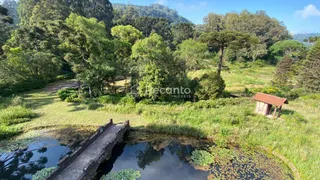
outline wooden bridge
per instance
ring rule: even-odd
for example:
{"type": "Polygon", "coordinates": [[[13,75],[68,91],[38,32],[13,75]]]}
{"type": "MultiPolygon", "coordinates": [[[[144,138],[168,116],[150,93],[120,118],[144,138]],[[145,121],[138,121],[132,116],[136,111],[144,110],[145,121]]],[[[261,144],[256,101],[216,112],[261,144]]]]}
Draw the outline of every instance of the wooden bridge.
{"type": "Polygon", "coordinates": [[[114,124],[112,120],[104,126],[100,127],[95,134],[80,144],[80,147],[73,151],[72,154],[66,156],[58,162],[58,167],[46,180],[66,180],[64,179],[73,180],[81,180],[92,179],[96,175],[96,171],[101,163],[110,156],[113,148],[118,142],[122,140],[125,133],[129,128],[129,121],[122,124],[114,124]]]}

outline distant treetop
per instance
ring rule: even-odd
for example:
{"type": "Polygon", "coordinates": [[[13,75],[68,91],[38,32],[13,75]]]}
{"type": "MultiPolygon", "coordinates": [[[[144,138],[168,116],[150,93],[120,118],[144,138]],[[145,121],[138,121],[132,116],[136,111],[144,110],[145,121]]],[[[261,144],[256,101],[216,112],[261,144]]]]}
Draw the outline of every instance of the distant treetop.
{"type": "Polygon", "coordinates": [[[177,11],[169,8],[165,6],[158,4],[154,4],[147,6],[130,5],[113,3],[113,6],[114,10],[121,16],[125,14],[126,13],[131,12],[131,13],[135,11],[138,14],[135,14],[136,16],[141,17],[147,17],[164,18],[168,19],[170,22],[175,23],[192,23],[189,20],[179,15],[177,11]]]}

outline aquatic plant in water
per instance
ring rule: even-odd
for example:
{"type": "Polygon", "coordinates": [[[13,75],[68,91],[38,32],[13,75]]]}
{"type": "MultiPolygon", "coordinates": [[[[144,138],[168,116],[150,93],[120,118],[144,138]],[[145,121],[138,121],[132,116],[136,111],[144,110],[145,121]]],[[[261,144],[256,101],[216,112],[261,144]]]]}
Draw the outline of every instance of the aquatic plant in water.
{"type": "Polygon", "coordinates": [[[192,154],[191,158],[194,164],[200,166],[208,166],[214,162],[214,157],[209,152],[201,150],[196,150],[192,152],[192,154]]]}
{"type": "Polygon", "coordinates": [[[55,171],[56,167],[52,167],[50,168],[46,168],[39,171],[35,174],[32,176],[32,180],[44,180],[46,179],[55,171]]]}
{"type": "Polygon", "coordinates": [[[108,174],[103,176],[100,180],[135,180],[141,177],[141,175],[140,171],[138,171],[131,169],[126,169],[116,172],[111,172],[108,174]]]}

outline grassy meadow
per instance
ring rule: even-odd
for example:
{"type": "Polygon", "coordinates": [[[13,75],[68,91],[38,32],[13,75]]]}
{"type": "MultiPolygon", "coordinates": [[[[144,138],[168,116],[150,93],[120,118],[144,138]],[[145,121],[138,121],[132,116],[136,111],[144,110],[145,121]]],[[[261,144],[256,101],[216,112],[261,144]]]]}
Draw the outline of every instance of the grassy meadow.
{"type": "MultiPolygon", "coordinates": [[[[289,104],[284,106],[283,114],[280,119],[272,120],[254,113],[255,103],[250,97],[230,98],[224,98],[212,101],[201,101],[194,103],[189,102],[183,103],[175,103],[159,102],[155,103],[143,101],[139,103],[124,104],[104,104],[96,110],[89,110],[87,104],[71,103],[63,102],[56,95],[43,90],[39,90],[22,94],[24,104],[28,109],[32,109],[36,116],[31,119],[14,124],[3,126],[3,128],[12,128],[25,131],[53,126],[68,125],[101,125],[107,123],[110,118],[113,118],[115,122],[122,122],[129,119],[131,126],[137,128],[146,128],[150,131],[181,135],[209,138],[215,141],[217,145],[223,147],[229,144],[251,150],[261,146],[265,147],[282,155],[290,161],[297,167],[302,179],[320,179],[320,175],[318,172],[320,165],[320,112],[319,108],[320,104],[320,95],[318,94],[303,96],[293,101],[289,101],[289,104]]],[[[261,88],[269,86],[274,72],[275,67],[269,66],[260,67],[258,66],[253,66],[248,68],[237,68],[231,67],[229,72],[225,70],[222,75],[226,83],[226,90],[230,92],[237,92],[245,90],[243,89],[261,88]]],[[[2,103],[0,106],[0,117],[6,116],[5,112],[8,106],[12,103],[9,98],[2,98],[2,103]]],[[[197,76],[203,72],[200,71],[190,74],[190,76],[197,76]]]]}

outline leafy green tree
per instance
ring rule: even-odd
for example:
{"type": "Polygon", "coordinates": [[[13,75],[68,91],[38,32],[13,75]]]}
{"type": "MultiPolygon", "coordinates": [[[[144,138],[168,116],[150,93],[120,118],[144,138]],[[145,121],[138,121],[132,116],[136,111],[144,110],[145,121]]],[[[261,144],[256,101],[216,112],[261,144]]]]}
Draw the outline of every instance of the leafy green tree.
{"type": "Polygon", "coordinates": [[[143,37],[142,32],[141,32],[137,29],[130,25],[125,26],[121,25],[120,25],[112,28],[111,31],[112,36],[118,39],[129,43],[133,45],[137,41],[143,37]]]}
{"type": "Polygon", "coordinates": [[[238,31],[250,34],[259,37],[261,44],[266,44],[267,47],[269,47],[276,42],[291,38],[290,37],[289,32],[283,24],[277,20],[268,16],[265,11],[258,11],[254,14],[247,11],[248,10],[244,10],[240,13],[228,13],[224,16],[224,20],[225,28],[232,31],[238,31]]]}
{"type": "Polygon", "coordinates": [[[207,32],[220,31],[225,29],[225,23],[224,16],[222,15],[217,14],[213,13],[209,13],[205,18],[204,16],[204,28],[205,32],[207,32]]]}
{"type": "Polygon", "coordinates": [[[195,95],[196,95],[198,99],[203,100],[215,99],[220,96],[221,96],[226,86],[224,81],[220,75],[220,74],[217,73],[213,71],[203,75],[198,81],[198,85],[196,89],[195,95]]]}
{"type": "Polygon", "coordinates": [[[131,58],[137,61],[137,68],[136,66],[138,76],[137,83],[140,85],[139,90],[139,94],[144,97],[155,99],[158,97],[159,93],[153,90],[156,88],[164,88],[174,86],[178,82],[184,77],[182,68],[173,58],[172,53],[170,49],[164,40],[159,34],[153,33],[149,37],[139,41],[132,47],[132,53],[131,58]]]}
{"type": "Polygon", "coordinates": [[[71,12],[75,13],[84,17],[91,18],[95,18],[99,21],[103,21],[105,24],[107,30],[107,34],[110,34],[110,31],[113,25],[113,9],[112,5],[109,0],[94,0],[96,1],[90,0],[68,0],[67,3],[71,10],[71,12]]]}
{"type": "Polygon", "coordinates": [[[116,8],[114,10],[114,24],[119,25],[134,25],[135,18],[136,19],[140,17],[138,10],[135,6],[131,5],[129,5],[124,8],[118,8],[116,5],[116,8]]]}
{"type": "MultiPolygon", "coordinates": [[[[32,27],[26,28],[22,27],[15,30],[11,39],[7,41],[6,45],[4,47],[3,46],[6,58],[3,62],[3,70],[7,72],[6,79],[12,79],[9,81],[20,81],[30,79],[36,79],[49,80],[55,77],[60,71],[61,63],[62,63],[57,54],[55,54],[59,43],[57,37],[52,36],[52,31],[45,30],[38,27],[32,27]]],[[[47,24],[45,27],[47,28],[52,27],[47,24]]]]}
{"type": "Polygon", "coordinates": [[[8,15],[8,10],[2,6],[0,4],[0,55],[4,53],[3,52],[2,47],[5,43],[10,37],[10,32],[12,28],[10,25],[14,21],[8,15]]]}
{"type": "Polygon", "coordinates": [[[277,64],[277,67],[274,79],[274,83],[279,86],[287,86],[290,80],[294,74],[293,73],[293,64],[294,62],[290,56],[284,56],[282,60],[277,64]]]}
{"type": "Polygon", "coordinates": [[[91,97],[96,96],[101,94],[105,85],[105,81],[108,85],[113,79],[115,74],[114,55],[114,43],[106,37],[106,30],[105,26],[103,22],[99,22],[94,18],[90,18],[90,19],[71,13],[69,17],[66,20],[66,24],[70,30],[61,32],[60,35],[62,43],[61,47],[67,50],[64,59],[72,65],[72,69],[76,74],[78,80],[87,85],[89,89],[89,93],[91,97]]]}
{"type": "Polygon", "coordinates": [[[29,20],[29,23],[32,25],[36,24],[42,21],[49,20],[65,20],[68,16],[70,13],[66,3],[65,4],[65,0],[53,0],[55,1],[49,0],[41,0],[32,8],[34,9],[30,9],[32,12],[32,14],[29,20]]]}
{"type": "Polygon", "coordinates": [[[115,39],[117,40],[113,40],[114,46],[115,46],[115,50],[114,54],[116,58],[115,69],[117,70],[116,72],[116,76],[119,77],[123,77],[125,80],[125,87],[127,84],[127,78],[131,76],[133,68],[134,63],[132,62],[130,57],[132,53],[132,45],[128,42],[119,40],[115,39]]]}
{"type": "Polygon", "coordinates": [[[113,4],[114,8],[116,12],[115,18],[115,22],[119,22],[118,20],[123,23],[117,24],[120,25],[129,25],[123,22],[125,22],[131,19],[130,16],[134,19],[141,17],[145,17],[162,18],[168,19],[170,22],[175,24],[178,23],[190,23],[190,21],[183,17],[179,15],[177,11],[169,8],[163,5],[158,4],[154,4],[147,6],[142,6],[134,5],[128,4],[130,5],[122,4],[113,4]],[[127,18],[123,19],[123,17],[127,18]]]}
{"type": "Polygon", "coordinates": [[[20,20],[20,26],[29,26],[31,16],[32,16],[33,9],[36,5],[39,0],[19,0],[18,5],[18,12],[20,20]]]}
{"type": "Polygon", "coordinates": [[[307,58],[304,64],[304,66],[302,70],[300,75],[301,77],[300,82],[302,85],[302,86],[311,91],[316,92],[320,92],[320,40],[318,40],[308,53],[307,58]]]}
{"type": "Polygon", "coordinates": [[[181,60],[185,63],[187,70],[197,70],[203,67],[209,63],[204,59],[206,59],[210,58],[210,54],[208,50],[207,44],[196,41],[192,39],[189,39],[182,42],[182,43],[177,46],[177,50],[173,53],[176,59],[181,60]]]}
{"type": "Polygon", "coordinates": [[[190,23],[177,23],[179,24],[174,24],[171,29],[173,36],[173,44],[177,45],[181,43],[182,43],[182,41],[192,38],[193,38],[194,34],[194,28],[195,28],[194,24],[190,23]]]}
{"type": "Polygon", "coordinates": [[[280,58],[284,56],[295,57],[299,57],[300,53],[305,51],[306,50],[306,46],[303,44],[297,41],[293,40],[283,40],[285,41],[280,41],[272,45],[270,48],[271,53],[273,57],[277,60],[282,59],[280,58]]]}
{"type": "Polygon", "coordinates": [[[160,18],[146,17],[142,17],[135,20],[134,27],[135,27],[141,31],[145,37],[146,37],[152,34],[152,32],[159,34],[167,43],[167,44],[171,44],[173,40],[173,34],[172,36],[170,21],[166,19],[160,18]]]}
{"type": "Polygon", "coordinates": [[[207,42],[209,47],[211,47],[219,49],[220,53],[219,61],[217,71],[219,75],[221,74],[223,62],[224,57],[226,48],[235,49],[250,48],[252,44],[256,44],[258,40],[248,34],[239,32],[223,30],[224,31],[217,31],[208,33],[201,35],[200,40],[201,38],[202,42],[207,42]]]}

